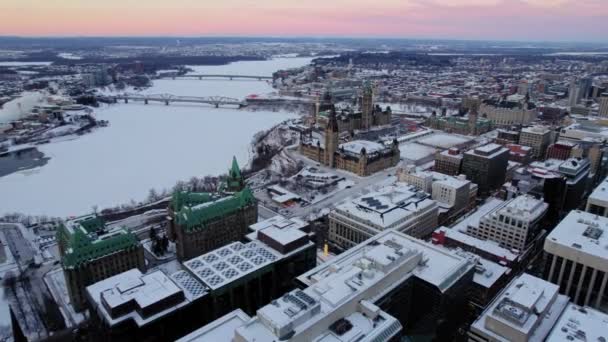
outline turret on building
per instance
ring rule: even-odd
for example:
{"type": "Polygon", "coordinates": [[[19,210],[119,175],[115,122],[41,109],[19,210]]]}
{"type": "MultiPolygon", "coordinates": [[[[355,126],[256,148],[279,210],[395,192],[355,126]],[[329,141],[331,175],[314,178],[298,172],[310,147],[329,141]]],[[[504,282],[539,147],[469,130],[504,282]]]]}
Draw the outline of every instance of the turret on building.
{"type": "Polygon", "coordinates": [[[237,192],[242,191],[245,185],[244,178],[241,172],[240,168],[236,159],[236,157],[233,157],[232,163],[231,167],[228,172],[228,177],[225,184],[225,191],[230,192],[237,192]]]}

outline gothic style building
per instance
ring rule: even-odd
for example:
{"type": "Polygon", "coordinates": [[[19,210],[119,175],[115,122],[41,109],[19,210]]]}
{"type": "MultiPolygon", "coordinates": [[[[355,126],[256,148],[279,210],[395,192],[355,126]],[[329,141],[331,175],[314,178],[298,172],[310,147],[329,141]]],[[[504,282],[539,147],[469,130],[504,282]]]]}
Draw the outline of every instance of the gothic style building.
{"type": "MultiPolygon", "coordinates": [[[[362,94],[358,99],[360,111],[356,112],[351,109],[345,109],[336,114],[336,119],[339,132],[351,132],[357,130],[368,130],[378,126],[390,125],[392,116],[391,108],[387,107],[385,111],[378,105],[374,106],[373,101],[374,93],[373,86],[367,82],[363,89],[362,94]]],[[[329,115],[334,108],[331,97],[328,92],[324,98],[322,103],[319,108],[320,114],[314,121],[322,127],[326,127],[329,122],[329,115]]]]}
{"type": "Polygon", "coordinates": [[[310,137],[301,137],[300,144],[300,153],[311,159],[330,167],[345,170],[356,174],[360,176],[367,176],[390,167],[397,165],[400,159],[400,154],[398,142],[394,140],[391,146],[386,146],[372,141],[356,140],[339,144],[339,127],[335,109],[331,109],[328,122],[325,128],[324,143],[323,146],[320,140],[314,139],[310,137]]]}

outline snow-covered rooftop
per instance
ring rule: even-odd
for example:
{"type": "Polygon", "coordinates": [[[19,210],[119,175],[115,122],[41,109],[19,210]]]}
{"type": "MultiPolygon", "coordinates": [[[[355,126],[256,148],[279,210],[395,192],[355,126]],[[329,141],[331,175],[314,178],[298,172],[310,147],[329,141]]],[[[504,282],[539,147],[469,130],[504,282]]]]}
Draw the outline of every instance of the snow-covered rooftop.
{"type": "Polygon", "coordinates": [[[511,262],[516,261],[519,257],[519,255],[514,253],[510,250],[502,247],[497,242],[490,240],[483,240],[467,234],[454,227],[455,228],[440,227],[435,232],[439,233],[443,232],[447,238],[457,241],[465,245],[474,247],[498,258],[503,258],[511,262]]]}
{"type": "Polygon", "coordinates": [[[303,229],[307,227],[308,223],[298,218],[286,218],[280,215],[277,215],[273,217],[248,226],[254,232],[247,235],[247,236],[251,241],[260,239],[269,238],[283,246],[291,245],[295,247],[295,243],[300,242],[304,245],[304,241],[307,241],[308,234],[303,229]]]}
{"type": "Polygon", "coordinates": [[[185,297],[182,289],[160,270],[143,275],[138,269],[132,269],[100,281],[87,287],[87,291],[91,299],[95,301],[96,311],[111,325],[127,320],[133,320],[138,326],[142,326],[150,322],[190,303],[185,297]],[[154,313],[142,314],[144,310],[154,310],[154,313]],[[172,303],[169,305],[162,304],[168,302],[172,303]]]}
{"type": "Polygon", "coordinates": [[[218,342],[227,342],[231,341],[237,328],[241,326],[251,318],[248,315],[240,309],[237,309],[201,328],[196,330],[189,334],[180,338],[175,342],[205,342],[209,341],[218,342]]]}
{"type": "Polygon", "coordinates": [[[210,288],[214,290],[276,261],[283,257],[283,255],[260,242],[254,241],[247,243],[235,242],[228,245],[189,260],[182,264],[187,269],[203,283],[210,288]]]}
{"type": "Polygon", "coordinates": [[[340,149],[352,154],[357,154],[355,155],[361,154],[362,149],[366,149],[365,150],[367,154],[372,154],[386,149],[387,147],[379,143],[374,142],[365,140],[354,140],[349,142],[338,145],[340,149]]]}
{"type": "Polygon", "coordinates": [[[425,146],[417,143],[409,142],[411,143],[404,143],[400,145],[400,153],[401,159],[410,161],[416,164],[420,161],[422,161],[426,158],[431,158],[429,157],[434,156],[437,151],[434,147],[425,146]]]}
{"type": "Polygon", "coordinates": [[[587,212],[583,212],[578,211],[572,211],[557,225],[546,238],[544,247],[545,251],[553,254],[562,255],[567,251],[568,257],[594,269],[608,271],[608,218],[599,216],[587,212]]]}
{"type": "Polygon", "coordinates": [[[473,280],[475,283],[486,288],[492,287],[502,276],[511,272],[511,269],[476,255],[476,254],[458,248],[454,251],[457,255],[468,258],[475,264],[475,274],[473,280]]]}
{"type": "Polygon", "coordinates": [[[559,286],[553,284],[525,273],[512,281],[495,299],[478,318],[471,327],[472,331],[479,332],[491,337],[497,341],[543,341],[568,302],[568,297],[559,294],[559,286]]]}
{"type": "Polygon", "coordinates": [[[529,195],[521,195],[507,202],[488,213],[486,217],[498,220],[500,215],[511,217],[515,217],[529,222],[534,221],[542,217],[546,212],[548,208],[548,204],[529,195]]]}
{"type": "Polygon", "coordinates": [[[607,177],[595,188],[591,194],[590,193],[589,200],[590,202],[594,202],[597,204],[603,204],[608,205],[608,177],[607,177]]]}
{"type": "Polygon", "coordinates": [[[274,301],[270,304],[258,310],[257,317],[237,329],[236,333],[241,341],[268,341],[281,339],[287,336],[294,340],[323,341],[370,341],[381,333],[396,334],[401,328],[400,323],[380,310],[373,302],[378,299],[380,294],[411,277],[420,277],[444,291],[474,266],[469,260],[398,232],[386,231],[353,248],[333,259],[331,263],[324,264],[302,275],[297,279],[309,287],[303,290],[295,290],[274,301]],[[347,320],[353,326],[346,333],[338,336],[332,328],[337,316],[347,320]],[[378,324],[369,324],[376,319],[378,324]]]}
{"type": "Polygon", "coordinates": [[[351,200],[339,205],[335,208],[335,212],[339,214],[343,214],[365,223],[370,223],[382,229],[391,228],[397,225],[401,226],[403,222],[414,219],[417,213],[437,204],[430,199],[427,193],[417,190],[414,186],[401,183],[395,183],[397,184],[384,187],[377,191],[362,196],[354,200],[351,200]]]}
{"type": "Polygon", "coordinates": [[[482,205],[474,212],[452,227],[452,229],[461,232],[466,232],[469,226],[477,227],[481,218],[490,212],[502,205],[505,201],[492,197],[491,197],[482,205]]]}
{"type": "Polygon", "coordinates": [[[608,315],[588,307],[581,307],[574,304],[570,303],[563,312],[560,318],[547,338],[545,342],[579,341],[577,340],[588,341],[608,341],[608,315]]]}
{"type": "Polygon", "coordinates": [[[493,143],[491,143],[465,152],[465,154],[480,156],[481,156],[485,158],[492,158],[506,151],[508,151],[509,150],[501,145],[500,145],[493,143]]]}
{"type": "Polygon", "coordinates": [[[423,137],[417,140],[418,143],[439,148],[443,149],[447,149],[451,147],[460,146],[469,143],[472,139],[466,136],[444,133],[435,133],[435,134],[428,136],[423,137]]]}

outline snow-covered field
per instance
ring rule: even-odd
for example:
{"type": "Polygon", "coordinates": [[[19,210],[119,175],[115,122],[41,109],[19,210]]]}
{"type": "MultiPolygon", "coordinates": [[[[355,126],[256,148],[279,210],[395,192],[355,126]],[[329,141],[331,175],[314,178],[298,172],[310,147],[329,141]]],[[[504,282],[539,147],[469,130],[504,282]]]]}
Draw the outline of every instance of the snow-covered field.
{"type": "MultiPolygon", "coordinates": [[[[248,163],[251,139],[256,132],[267,129],[284,120],[297,117],[293,114],[277,112],[253,111],[195,105],[171,105],[130,103],[107,106],[95,111],[96,118],[110,121],[110,126],[72,140],[55,142],[38,147],[51,160],[41,168],[16,173],[0,178],[0,214],[16,211],[34,215],[42,214],[57,216],[78,215],[90,212],[95,205],[102,208],[145,199],[151,187],[159,190],[173,186],[179,180],[187,180],[193,176],[215,175],[226,172],[234,154],[242,165],[248,163]]],[[[197,80],[160,80],[145,92],[195,96],[221,95],[241,98],[252,93],[267,93],[272,91],[271,85],[263,81],[197,80]]],[[[267,75],[278,69],[299,66],[308,63],[311,59],[288,58],[259,62],[239,62],[224,66],[196,67],[196,72],[267,75]]]]}

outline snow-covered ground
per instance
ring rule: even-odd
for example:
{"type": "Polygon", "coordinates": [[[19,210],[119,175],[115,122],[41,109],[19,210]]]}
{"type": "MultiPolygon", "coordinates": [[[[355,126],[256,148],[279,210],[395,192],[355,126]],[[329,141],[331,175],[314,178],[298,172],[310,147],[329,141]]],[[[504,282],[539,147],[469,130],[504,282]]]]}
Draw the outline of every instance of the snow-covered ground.
{"type": "MultiPolygon", "coordinates": [[[[158,190],[171,187],[179,180],[187,180],[193,176],[216,175],[227,171],[232,155],[236,156],[242,166],[249,161],[251,139],[256,132],[267,129],[286,119],[295,118],[295,114],[265,111],[252,111],[224,108],[216,109],[208,106],[171,104],[172,105],[128,103],[106,106],[96,111],[95,118],[109,121],[110,125],[74,140],[55,142],[39,146],[40,151],[51,158],[45,166],[35,169],[11,174],[0,179],[0,214],[17,211],[34,215],[39,214],[58,216],[78,215],[90,212],[95,204],[100,208],[110,207],[133,200],[140,201],[147,197],[149,189],[154,188],[158,190]]],[[[272,91],[272,87],[265,81],[209,80],[159,80],[145,92],[195,96],[221,95],[241,98],[252,93],[266,93],[272,91]]],[[[310,58],[290,58],[267,61],[239,62],[224,66],[195,67],[196,72],[267,75],[278,69],[301,66],[309,62],[310,58]]]]}
{"type": "Polygon", "coordinates": [[[41,92],[27,92],[22,94],[22,96],[6,103],[0,109],[0,123],[6,123],[18,119],[22,116],[29,113],[32,108],[36,105],[40,104],[44,96],[41,92]]]}

